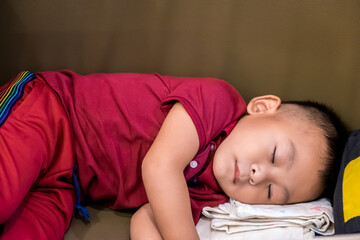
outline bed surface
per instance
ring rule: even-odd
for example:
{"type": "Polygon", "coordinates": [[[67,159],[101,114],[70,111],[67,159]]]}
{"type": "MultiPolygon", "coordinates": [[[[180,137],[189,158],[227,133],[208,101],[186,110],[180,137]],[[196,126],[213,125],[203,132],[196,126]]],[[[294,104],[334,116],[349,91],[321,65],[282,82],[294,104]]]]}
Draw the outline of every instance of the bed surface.
{"type": "Polygon", "coordinates": [[[91,217],[91,221],[89,224],[85,224],[82,220],[78,219],[73,219],[70,228],[64,237],[64,240],[85,240],[114,239],[130,239],[129,236],[130,220],[132,213],[123,211],[123,212],[114,211],[106,208],[88,207],[91,217]]]}
{"type": "MultiPolygon", "coordinates": [[[[77,219],[73,220],[70,228],[66,234],[63,240],[97,240],[101,239],[106,240],[118,239],[125,240],[129,239],[129,233],[130,219],[132,214],[128,212],[123,212],[113,211],[108,209],[100,208],[88,207],[89,210],[92,217],[91,224],[85,225],[81,220],[77,219]]],[[[360,234],[351,234],[349,235],[343,235],[327,237],[318,237],[315,239],[324,240],[360,240],[360,234]]]]}

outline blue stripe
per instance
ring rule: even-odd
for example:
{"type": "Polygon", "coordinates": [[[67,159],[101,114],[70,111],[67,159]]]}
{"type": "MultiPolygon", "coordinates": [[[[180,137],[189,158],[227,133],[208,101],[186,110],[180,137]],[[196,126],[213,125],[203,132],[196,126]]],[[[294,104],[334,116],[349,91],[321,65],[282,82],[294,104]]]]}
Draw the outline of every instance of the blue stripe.
{"type": "Polygon", "coordinates": [[[4,111],[5,113],[8,107],[17,96],[19,93],[19,88],[20,88],[22,83],[23,83],[21,79],[20,81],[14,84],[8,86],[8,88],[12,87],[14,88],[10,91],[9,96],[6,97],[1,104],[1,112],[2,112],[0,116],[3,114],[4,111]]]}
{"type": "Polygon", "coordinates": [[[34,74],[29,72],[25,72],[23,76],[22,76],[18,78],[22,78],[20,80],[16,79],[13,84],[11,82],[8,87],[2,91],[0,95],[4,94],[8,88],[14,87],[13,88],[10,92],[8,98],[7,96],[0,105],[0,126],[2,126],[8,117],[13,107],[17,100],[19,100],[23,95],[24,90],[27,83],[36,78],[34,74]]]}
{"type": "MultiPolygon", "coordinates": [[[[2,103],[0,103],[0,111],[2,112],[4,108],[6,108],[8,104],[9,100],[10,102],[15,94],[15,97],[18,91],[18,87],[22,80],[18,81],[19,76],[16,80],[15,78],[3,91],[5,95],[6,90],[14,86],[14,88],[9,92],[9,96],[4,99],[2,103]]],[[[25,81],[26,79],[26,75],[20,78],[24,78],[25,81]]],[[[19,73],[18,75],[20,75],[19,73]]]]}
{"type": "MultiPolygon", "coordinates": [[[[9,105],[13,104],[23,95],[23,91],[25,86],[28,82],[32,80],[30,75],[16,83],[13,89],[9,95],[6,99],[2,107],[6,109],[0,111],[7,111],[5,110],[9,109],[9,105]]],[[[1,118],[1,114],[0,116],[1,118]]],[[[11,109],[11,106],[10,107],[11,109]]]]}

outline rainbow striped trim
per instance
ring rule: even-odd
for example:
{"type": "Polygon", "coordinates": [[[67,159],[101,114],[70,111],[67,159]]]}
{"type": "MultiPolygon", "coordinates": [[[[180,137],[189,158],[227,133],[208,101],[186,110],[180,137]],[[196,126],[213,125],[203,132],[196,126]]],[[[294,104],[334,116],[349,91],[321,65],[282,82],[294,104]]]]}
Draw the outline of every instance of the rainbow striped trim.
{"type": "Polygon", "coordinates": [[[30,71],[24,71],[20,73],[8,84],[8,86],[0,92],[0,126],[2,126],[8,117],[10,113],[12,108],[16,102],[18,100],[22,97],[24,90],[26,84],[35,78],[35,74],[28,72],[30,71]]]}

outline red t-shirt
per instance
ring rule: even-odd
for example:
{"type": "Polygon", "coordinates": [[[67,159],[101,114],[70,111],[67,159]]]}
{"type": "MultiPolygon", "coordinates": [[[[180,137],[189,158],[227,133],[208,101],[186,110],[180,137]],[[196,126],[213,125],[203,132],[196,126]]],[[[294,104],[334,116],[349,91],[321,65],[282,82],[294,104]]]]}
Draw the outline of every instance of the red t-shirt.
{"type": "Polygon", "coordinates": [[[206,78],[193,78],[161,76],[157,74],[139,74],[131,73],[79,75],[69,71],[39,73],[38,77],[44,78],[60,97],[70,118],[74,133],[74,142],[75,160],[78,166],[81,189],[84,199],[92,201],[100,201],[113,209],[136,208],[148,202],[141,176],[141,161],[150,147],[172,105],[177,101],[181,102],[190,116],[194,123],[199,137],[199,151],[184,172],[186,180],[202,182],[189,187],[194,220],[198,221],[202,207],[207,206],[214,206],[227,200],[216,182],[212,172],[212,157],[210,153],[214,151],[221,140],[219,136],[223,133],[228,134],[245,111],[245,102],[239,93],[229,84],[222,80],[206,78]]]}

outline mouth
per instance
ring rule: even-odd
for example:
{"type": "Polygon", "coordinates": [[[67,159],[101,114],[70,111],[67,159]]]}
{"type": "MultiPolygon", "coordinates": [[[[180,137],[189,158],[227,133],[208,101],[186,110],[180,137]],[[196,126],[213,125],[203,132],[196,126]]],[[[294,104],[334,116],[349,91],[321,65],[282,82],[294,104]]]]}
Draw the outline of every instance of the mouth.
{"type": "Polygon", "coordinates": [[[239,180],[239,176],[240,174],[239,169],[237,165],[237,161],[235,161],[234,171],[234,175],[233,182],[235,184],[237,180],[238,178],[239,180]]]}

